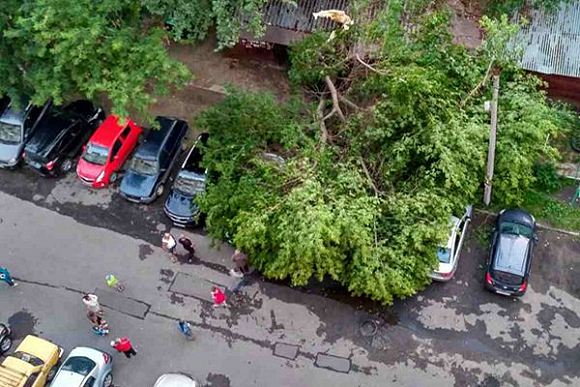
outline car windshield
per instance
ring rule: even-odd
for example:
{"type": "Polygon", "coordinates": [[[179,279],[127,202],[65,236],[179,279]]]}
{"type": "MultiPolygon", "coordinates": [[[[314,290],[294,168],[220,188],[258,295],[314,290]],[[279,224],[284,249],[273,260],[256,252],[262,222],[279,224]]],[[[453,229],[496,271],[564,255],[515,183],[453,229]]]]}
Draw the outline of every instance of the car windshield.
{"type": "Polygon", "coordinates": [[[194,195],[197,193],[202,192],[205,188],[205,181],[200,179],[195,178],[190,176],[179,175],[175,183],[174,189],[186,195],[194,195]]]}
{"type": "Polygon", "coordinates": [[[146,175],[154,175],[158,173],[158,166],[156,161],[142,158],[138,157],[133,157],[130,162],[129,169],[139,174],[146,175]]]}
{"type": "Polygon", "coordinates": [[[502,222],[500,225],[500,234],[515,235],[523,236],[529,238],[533,237],[533,230],[529,227],[518,223],[508,222],[502,222]]]}
{"type": "Polygon", "coordinates": [[[499,244],[496,254],[496,258],[493,266],[494,270],[500,271],[522,276],[525,271],[525,266],[529,243],[529,239],[523,236],[506,234],[500,237],[499,244]]]}
{"type": "Polygon", "coordinates": [[[101,165],[106,165],[108,158],[108,152],[109,152],[107,148],[89,143],[86,148],[85,152],[83,154],[82,158],[86,161],[92,164],[101,165]]]}
{"type": "Polygon", "coordinates": [[[8,144],[17,144],[21,142],[21,127],[15,124],[3,122],[0,122],[0,142],[8,144]]]}
{"type": "Polygon", "coordinates": [[[17,358],[34,366],[40,366],[44,365],[44,362],[40,359],[39,358],[29,354],[25,352],[17,351],[17,352],[10,356],[17,358]]]}
{"type": "Polygon", "coordinates": [[[451,258],[451,250],[448,248],[439,247],[437,250],[437,255],[439,262],[444,263],[449,263],[451,258]]]}
{"type": "Polygon", "coordinates": [[[62,365],[61,370],[74,372],[81,375],[86,376],[93,370],[96,365],[97,364],[90,359],[85,357],[75,356],[76,357],[71,357],[67,359],[65,363],[62,365]]]}

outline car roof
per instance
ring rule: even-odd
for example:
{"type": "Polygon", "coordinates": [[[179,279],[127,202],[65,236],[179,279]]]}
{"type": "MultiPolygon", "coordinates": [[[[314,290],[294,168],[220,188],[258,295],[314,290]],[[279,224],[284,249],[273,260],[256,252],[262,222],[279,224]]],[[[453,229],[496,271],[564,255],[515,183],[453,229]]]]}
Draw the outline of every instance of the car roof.
{"type": "Polygon", "coordinates": [[[20,125],[23,123],[28,111],[29,107],[29,100],[26,96],[21,98],[20,106],[18,110],[14,107],[13,101],[10,101],[7,107],[3,113],[0,118],[1,121],[6,123],[20,125]]]}
{"type": "Polygon", "coordinates": [[[143,158],[155,158],[159,153],[166,139],[179,121],[179,120],[167,117],[159,116],[154,119],[159,123],[159,129],[150,129],[145,138],[143,143],[139,146],[134,155],[143,158]]]}
{"type": "Polygon", "coordinates": [[[517,275],[523,276],[525,272],[525,267],[527,255],[527,251],[529,247],[530,239],[526,237],[512,234],[502,234],[499,239],[498,246],[495,256],[493,267],[494,270],[505,272],[517,275]]]}
{"type": "Polygon", "coordinates": [[[74,126],[74,119],[73,119],[62,114],[53,114],[41,122],[34,134],[28,142],[25,148],[27,152],[37,153],[43,155],[47,153],[46,151],[52,148],[52,145],[56,143],[60,138],[74,126]]]}
{"type": "Polygon", "coordinates": [[[119,121],[119,117],[115,115],[109,115],[103,122],[91,137],[90,142],[96,145],[100,145],[109,148],[115,140],[122,131],[130,124],[136,125],[131,119],[127,118],[124,126],[120,126],[119,121]]]}
{"type": "Polygon", "coordinates": [[[188,376],[183,374],[173,373],[166,373],[168,374],[161,375],[156,382],[154,387],[196,387],[197,385],[196,381],[192,378],[188,376]]]}

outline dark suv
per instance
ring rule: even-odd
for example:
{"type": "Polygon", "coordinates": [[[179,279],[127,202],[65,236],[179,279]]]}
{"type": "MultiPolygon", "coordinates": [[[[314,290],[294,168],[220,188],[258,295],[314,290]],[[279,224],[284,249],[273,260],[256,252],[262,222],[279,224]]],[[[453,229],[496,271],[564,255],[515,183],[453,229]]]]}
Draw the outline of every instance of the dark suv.
{"type": "Polygon", "coordinates": [[[102,109],[94,106],[90,101],[80,100],[72,103],[61,109],[54,108],[50,114],[40,123],[25,147],[23,156],[27,164],[44,175],[54,176],[60,173],[67,173],[73,166],[74,158],[79,155],[84,145],[103,119],[105,115],[102,109]]]}
{"type": "Polygon", "coordinates": [[[23,149],[26,143],[34,133],[40,121],[45,117],[52,107],[52,103],[50,100],[42,106],[36,106],[29,103],[26,97],[21,100],[18,108],[7,98],[3,99],[5,107],[0,113],[0,168],[12,168],[16,166],[21,159],[23,149]]]}
{"type": "Polygon", "coordinates": [[[159,129],[151,129],[145,138],[144,142],[138,147],[130,161],[120,186],[120,195],[130,201],[141,203],[150,203],[157,197],[163,195],[164,187],[173,166],[182,151],[182,141],[188,131],[188,126],[186,122],[178,119],[160,116],[155,119],[159,125],[159,129]]]}
{"type": "Polygon", "coordinates": [[[526,292],[534,247],[537,240],[536,231],[536,223],[534,217],[523,210],[511,209],[503,209],[497,219],[485,277],[485,287],[489,290],[496,293],[509,296],[521,296],[526,292]]]}
{"type": "Polygon", "coordinates": [[[209,133],[202,133],[198,137],[185,159],[164,205],[164,212],[173,222],[176,226],[185,227],[195,224],[195,217],[200,210],[193,200],[197,195],[205,191],[207,176],[207,171],[201,164],[202,160],[201,145],[206,145],[209,137],[209,133]]]}

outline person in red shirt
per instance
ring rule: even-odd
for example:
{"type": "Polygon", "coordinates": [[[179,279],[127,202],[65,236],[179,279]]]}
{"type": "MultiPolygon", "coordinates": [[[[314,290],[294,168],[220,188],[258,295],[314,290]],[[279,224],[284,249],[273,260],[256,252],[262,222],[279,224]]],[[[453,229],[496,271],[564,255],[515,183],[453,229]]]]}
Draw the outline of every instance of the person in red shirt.
{"type": "Polygon", "coordinates": [[[226,299],[226,297],[222,290],[215,286],[214,286],[211,291],[212,298],[214,303],[213,307],[222,306],[227,306],[226,299]]]}
{"type": "Polygon", "coordinates": [[[123,352],[128,359],[132,356],[130,355],[136,356],[137,352],[135,350],[132,346],[131,341],[126,337],[120,337],[122,338],[118,338],[113,341],[111,341],[110,345],[119,352],[123,352]]]}

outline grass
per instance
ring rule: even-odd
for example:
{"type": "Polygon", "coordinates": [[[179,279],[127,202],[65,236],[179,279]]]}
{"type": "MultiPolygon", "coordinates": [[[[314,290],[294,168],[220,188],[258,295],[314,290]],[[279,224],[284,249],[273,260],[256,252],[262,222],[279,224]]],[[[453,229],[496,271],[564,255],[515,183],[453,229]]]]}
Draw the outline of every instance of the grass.
{"type": "Polygon", "coordinates": [[[530,190],[525,195],[522,207],[534,214],[538,221],[553,227],[580,232],[580,206],[577,202],[573,207],[569,203],[565,203],[554,198],[550,194],[534,190],[530,190]]]}

